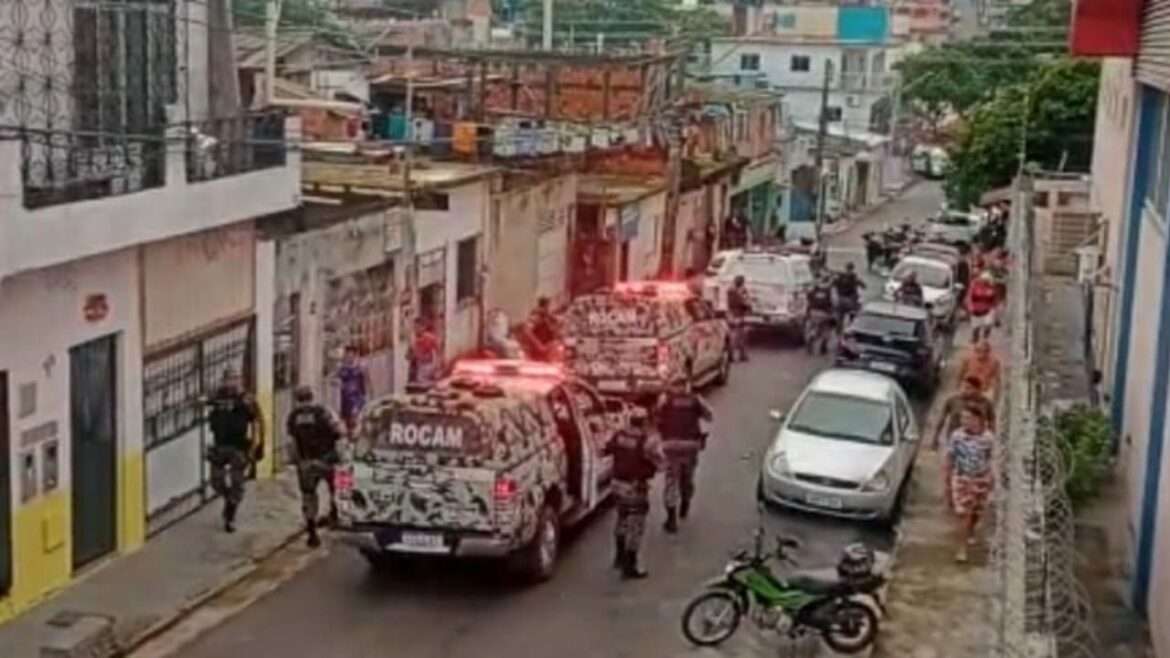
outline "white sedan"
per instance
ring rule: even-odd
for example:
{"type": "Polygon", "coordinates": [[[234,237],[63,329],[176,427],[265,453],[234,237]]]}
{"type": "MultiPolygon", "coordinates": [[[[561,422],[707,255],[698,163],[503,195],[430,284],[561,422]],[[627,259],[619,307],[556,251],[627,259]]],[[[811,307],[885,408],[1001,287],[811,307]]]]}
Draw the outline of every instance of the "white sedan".
{"type": "Polygon", "coordinates": [[[895,381],[881,374],[849,369],[831,369],[818,374],[786,415],[774,410],[773,417],[781,421],[781,425],[761,467],[757,493],[761,500],[785,507],[840,517],[867,520],[891,520],[897,515],[919,446],[919,428],[905,393],[895,381]]]}
{"type": "Polygon", "coordinates": [[[923,291],[924,302],[930,307],[932,317],[949,326],[955,317],[962,294],[961,289],[954,279],[952,266],[945,261],[927,256],[910,255],[902,258],[893,269],[883,291],[883,298],[888,301],[895,301],[897,292],[902,283],[910,273],[914,273],[923,291]]]}

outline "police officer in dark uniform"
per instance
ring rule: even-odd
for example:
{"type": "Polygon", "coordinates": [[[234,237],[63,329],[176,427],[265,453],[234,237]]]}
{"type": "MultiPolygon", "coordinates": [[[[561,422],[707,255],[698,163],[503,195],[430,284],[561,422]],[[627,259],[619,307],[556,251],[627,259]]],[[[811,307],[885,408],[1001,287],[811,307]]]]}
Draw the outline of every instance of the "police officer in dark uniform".
{"type": "Polygon", "coordinates": [[[550,300],[546,297],[540,297],[530,316],[529,321],[530,330],[532,335],[540,345],[539,349],[541,360],[551,360],[553,348],[560,338],[559,324],[556,317],[552,313],[550,300]]]}
{"type": "Polygon", "coordinates": [[[826,354],[829,336],[834,316],[833,309],[832,291],[827,278],[819,277],[807,293],[807,323],[805,338],[811,353],[819,342],[821,354],[826,354]]]}
{"type": "Polygon", "coordinates": [[[731,336],[732,358],[739,358],[743,361],[748,361],[747,346],[747,317],[751,312],[750,296],[743,275],[738,275],[734,278],[732,287],[727,291],[727,307],[731,336]]]}
{"type": "Polygon", "coordinates": [[[705,436],[701,423],[713,421],[713,412],[703,398],[692,390],[687,380],[675,380],[667,391],[660,396],[657,406],[657,418],[666,464],[664,488],[664,504],[667,517],[663,528],[670,534],[678,531],[678,521],[687,518],[695,489],[694,479],[700,453],[705,446],[705,436]]]}
{"type": "Polygon", "coordinates": [[[833,283],[837,298],[839,325],[843,328],[848,321],[853,317],[860,308],[860,290],[866,287],[865,283],[857,274],[853,262],[848,262],[845,267],[845,271],[837,274],[833,278],[833,283]]]}
{"type": "Polygon", "coordinates": [[[313,548],[321,545],[317,530],[319,504],[317,492],[320,482],[324,481],[330,493],[330,520],[336,521],[336,509],[334,505],[332,475],[334,466],[338,461],[337,442],[342,436],[345,429],[338,416],[325,406],[315,402],[312,389],[301,385],[294,393],[296,405],[287,418],[286,429],[292,439],[291,446],[302,498],[302,508],[308,535],[307,544],[313,548]]]}
{"type": "Polygon", "coordinates": [[[243,390],[242,380],[237,372],[229,368],[223,372],[221,385],[207,402],[210,409],[206,418],[214,440],[207,456],[210,466],[211,487],[224,501],[222,518],[226,532],[234,532],[235,516],[244,494],[244,483],[250,466],[263,456],[264,425],[263,418],[254,399],[243,390]]]}
{"type": "Polygon", "coordinates": [[[629,426],[617,432],[605,449],[605,453],[613,457],[614,493],[617,510],[617,520],[615,528],[615,542],[616,550],[614,566],[620,570],[624,579],[643,579],[649,574],[639,567],[638,559],[650,507],[649,492],[650,482],[664,462],[660,443],[650,431],[647,412],[642,407],[634,407],[630,413],[629,426]]]}

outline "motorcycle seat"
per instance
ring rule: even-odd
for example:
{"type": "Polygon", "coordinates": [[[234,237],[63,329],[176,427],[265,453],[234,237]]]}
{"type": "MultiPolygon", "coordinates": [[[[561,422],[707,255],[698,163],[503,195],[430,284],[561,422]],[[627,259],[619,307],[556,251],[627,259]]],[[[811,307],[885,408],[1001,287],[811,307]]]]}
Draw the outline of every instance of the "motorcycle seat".
{"type": "Polygon", "coordinates": [[[797,572],[788,578],[788,585],[812,594],[831,594],[846,588],[846,584],[835,576],[831,576],[804,572],[797,572]]]}

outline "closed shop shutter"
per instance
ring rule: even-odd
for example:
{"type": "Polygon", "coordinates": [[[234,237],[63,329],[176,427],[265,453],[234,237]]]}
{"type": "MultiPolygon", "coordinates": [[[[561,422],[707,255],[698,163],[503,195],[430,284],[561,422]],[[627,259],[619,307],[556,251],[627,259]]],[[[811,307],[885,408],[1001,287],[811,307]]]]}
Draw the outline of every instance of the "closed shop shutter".
{"type": "Polygon", "coordinates": [[[1143,11],[1140,49],[1136,64],[1136,77],[1139,82],[1156,87],[1164,91],[1170,92],[1170,0],[1148,0],[1143,11]]]}

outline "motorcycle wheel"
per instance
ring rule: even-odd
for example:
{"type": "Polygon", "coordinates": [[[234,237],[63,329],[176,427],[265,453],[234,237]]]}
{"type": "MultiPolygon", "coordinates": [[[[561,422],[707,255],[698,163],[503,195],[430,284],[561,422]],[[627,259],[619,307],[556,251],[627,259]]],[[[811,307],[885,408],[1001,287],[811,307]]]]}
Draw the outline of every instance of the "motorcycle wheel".
{"type": "Polygon", "coordinates": [[[717,646],[732,636],[738,628],[742,614],[737,599],[733,593],[725,590],[710,590],[693,599],[687,606],[682,617],[681,624],[684,637],[693,645],[706,647],[717,646]],[[707,611],[709,607],[722,610],[718,614],[718,625],[713,628],[711,614],[707,611]]]}
{"type": "Polygon", "coordinates": [[[869,607],[857,601],[850,600],[839,603],[830,613],[827,626],[821,630],[824,641],[835,651],[844,654],[856,654],[867,648],[875,641],[878,631],[879,621],[875,612],[869,607]]]}

